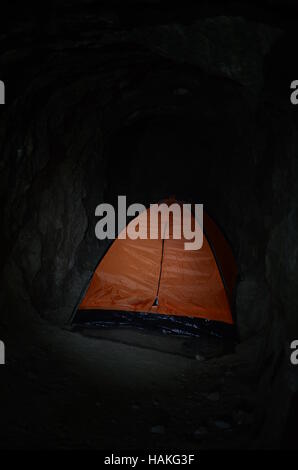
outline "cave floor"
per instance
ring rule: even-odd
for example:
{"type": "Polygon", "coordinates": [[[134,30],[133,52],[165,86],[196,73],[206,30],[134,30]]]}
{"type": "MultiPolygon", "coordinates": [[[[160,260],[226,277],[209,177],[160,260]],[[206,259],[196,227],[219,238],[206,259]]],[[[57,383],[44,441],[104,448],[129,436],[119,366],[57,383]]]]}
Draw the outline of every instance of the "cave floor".
{"type": "Polygon", "coordinates": [[[159,336],[148,332],[108,332],[105,337],[97,337],[61,329],[42,323],[35,330],[25,334],[18,334],[7,342],[7,362],[5,366],[5,382],[1,387],[1,420],[4,424],[0,447],[27,449],[61,448],[70,449],[150,449],[165,448],[180,449],[249,448],[252,444],[255,391],[254,374],[251,365],[251,353],[255,346],[238,346],[235,353],[217,356],[210,346],[204,345],[205,357],[198,351],[199,338],[189,341],[159,336]],[[145,347],[140,347],[143,338],[145,347]]]}

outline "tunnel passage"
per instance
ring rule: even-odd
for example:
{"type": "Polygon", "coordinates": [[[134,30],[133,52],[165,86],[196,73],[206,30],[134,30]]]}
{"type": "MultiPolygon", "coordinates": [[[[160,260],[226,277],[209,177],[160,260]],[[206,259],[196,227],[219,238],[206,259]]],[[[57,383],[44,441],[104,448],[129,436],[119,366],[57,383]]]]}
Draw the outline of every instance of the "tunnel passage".
{"type": "MultiPolygon", "coordinates": [[[[266,85],[262,91],[262,56],[276,32],[266,29],[260,55],[249,47],[254,43],[255,26],[250,22],[232,17],[203,19],[196,36],[196,27],[181,27],[189,41],[178,50],[178,61],[171,45],[179,29],[171,26],[161,29],[168,35],[162,55],[154,47],[154,37],[145,30],[131,36],[128,41],[113,31],[101,44],[99,37],[94,38],[96,48],[85,46],[86,37],[78,44],[69,37],[53,42],[37,50],[28,58],[26,48],[19,54],[8,54],[8,78],[12,78],[11,96],[15,98],[13,105],[2,110],[5,123],[1,129],[3,157],[1,172],[1,195],[4,225],[2,252],[4,270],[5,302],[0,325],[14,332],[19,328],[28,342],[37,340],[46,345],[62,337],[58,348],[80,353],[83,340],[63,336],[59,327],[65,324],[78,300],[78,295],[89,280],[107,246],[94,238],[94,208],[102,201],[113,202],[118,194],[128,194],[131,202],[137,201],[146,203],[174,194],[180,199],[203,201],[234,249],[240,272],[240,279],[236,299],[241,346],[248,349],[247,342],[256,341],[255,354],[250,358],[259,388],[258,426],[265,429],[262,442],[271,443],[279,438],[272,433],[271,421],[283,422],[278,385],[287,368],[285,353],[285,339],[295,331],[297,306],[295,302],[297,258],[295,254],[297,219],[297,193],[294,176],[297,141],[296,120],[269,81],[275,75],[274,66],[266,76],[266,85]],[[30,64],[24,75],[18,97],[15,70],[23,70],[23,60],[30,64]],[[201,56],[209,39],[220,67],[214,67],[214,57],[201,56]],[[197,47],[194,55],[184,54],[197,39],[208,37],[197,47]],[[229,42],[229,31],[236,32],[235,23],[245,35],[229,42]],[[250,93],[253,84],[261,91],[259,96],[250,93]],[[235,65],[233,60],[240,55],[244,60],[235,65]],[[158,163],[161,172],[153,170],[158,163]],[[222,27],[226,33],[222,42],[222,27]],[[178,180],[181,193],[176,190],[178,180]]],[[[284,397],[285,409],[290,394],[285,383],[284,397]]],[[[91,341],[84,351],[92,358],[91,341]]],[[[258,25],[257,31],[261,36],[264,28],[258,25]]]]}

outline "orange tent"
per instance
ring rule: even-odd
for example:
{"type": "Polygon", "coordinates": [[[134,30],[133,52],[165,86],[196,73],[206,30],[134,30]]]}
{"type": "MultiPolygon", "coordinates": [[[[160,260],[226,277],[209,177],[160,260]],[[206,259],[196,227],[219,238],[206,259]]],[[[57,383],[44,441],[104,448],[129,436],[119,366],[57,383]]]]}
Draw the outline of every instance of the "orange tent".
{"type": "MultiPolygon", "coordinates": [[[[236,264],[230,247],[221,232],[209,216],[204,211],[204,225],[203,244],[201,248],[197,250],[188,251],[184,249],[185,238],[173,239],[173,218],[169,223],[169,239],[162,239],[161,234],[166,227],[162,227],[161,218],[158,219],[158,239],[138,239],[123,238],[123,231],[113,243],[97,267],[79,309],[83,310],[98,309],[120,311],[153,313],[201,318],[229,323],[233,323],[231,311],[233,292],[236,280],[237,272],[236,264]]],[[[124,231],[128,230],[131,224],[141,227],[145,223],[150,224],[150,215],[148,209],[130,222],[124,231]]],[[[190,213],[191,223],[195,225],[194,215],[190,213]]]]}

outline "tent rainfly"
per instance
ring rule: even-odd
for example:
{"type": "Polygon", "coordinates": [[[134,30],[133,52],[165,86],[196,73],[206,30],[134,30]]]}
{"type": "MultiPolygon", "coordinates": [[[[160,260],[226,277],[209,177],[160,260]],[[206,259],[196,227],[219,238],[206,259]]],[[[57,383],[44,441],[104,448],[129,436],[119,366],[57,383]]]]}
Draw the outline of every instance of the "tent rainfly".
{"type": "MultiPolygon", "coordinates": [[[[85,295],[79,306],[79,310],[107,310],[133,312],[141,312],[200,318],[232,324],[233,320],[231,311],[237,274],[236,263],[230,247],[220,230],[204,210],[203,239],[203,246],[197,250],[184,250],[185,238],[173,239],[173,221],[169,218],[169,239],[164,239],[161,235],[165,229],[162,225],[161,218],[158,219],[158,238],[134,239],[118,237],[112,244],[97,266],[85,295]]],[[[145,222],[150,224],[149,209],[132,220],[124,230],[132,223],[140,225],[145,222]]],[[[194,215],[190,212],[190,217],[194,220],[194,215]]]]}

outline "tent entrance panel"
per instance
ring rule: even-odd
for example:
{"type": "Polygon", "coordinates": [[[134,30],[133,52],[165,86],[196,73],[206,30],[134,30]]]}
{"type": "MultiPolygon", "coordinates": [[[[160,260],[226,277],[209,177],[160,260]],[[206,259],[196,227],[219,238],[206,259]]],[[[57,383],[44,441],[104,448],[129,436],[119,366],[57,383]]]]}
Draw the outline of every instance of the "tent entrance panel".
{"type": "Polygon", "coordinates": [[[149,311],[154,302],[158,286],[162,248],[161,240],[143,240],[117,239],[113,244],[101,262],[94,274],[86,294],[80,306],[80,309],[97,309],[114,310],[135,311],[144,312],[149,311]]]}
{"type": "Polygon", "coordinates": [[[227,323],[233,323],[232,317],[228,300],[218,267],[207,239],[204,236],[202,249],[194,251],[188,251],[184,249],[184,241],[171,239],[165,240],[164,247],[164,252],[159,290],[158,305],[153,307],[150,312],[163,313],[169,315],[186,315],[190,317],[205,318],[211,320],[221,321],[227,323]]]}

